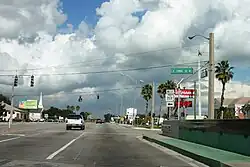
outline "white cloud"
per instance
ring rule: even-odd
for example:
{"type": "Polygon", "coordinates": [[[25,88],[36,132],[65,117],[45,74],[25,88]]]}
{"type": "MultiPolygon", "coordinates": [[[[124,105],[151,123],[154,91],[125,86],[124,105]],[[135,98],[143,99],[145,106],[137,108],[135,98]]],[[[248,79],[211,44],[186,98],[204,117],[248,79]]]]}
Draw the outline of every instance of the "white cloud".
{"type": "MultiPolygon", "coordinates": [[[[250,12],[247,7],[250,2],[246,0],[239,1],[231,0],[215,0],[211,1],[199,0],[186,1],[180,0],[113,0],[103,3],[95,12],[101,17],[93,29],[83,21],[78,25],[68,24],[64,34],[56,28],[63,23],[67,17],[59,0],[27,0],[23,1],[3,0],[0,4],[0,75],[13,75],[17,74],[28,75],[21,78],[19,87],[15,90],[17,94],[39,94],[41,90],[46,94],[62,93],[47,97],[47,105],[54,104],[63,106],[67,103],[76,103],[78,94],[69,92],[82,90],[91,92],[104,89],[117,88],[119,84],[131,86],[134,82],[117,73],[85,75],[75,75],[65,76],[52,74],[57,74],[121,69],[128,68],[148,67],[154,65],[160,65],[182,63],[188,63],[197,61],[197,50],[201,49],[204,53],[202,60],[208,60],[208,42],[201,38],[187,40],[187,36],[198,34],[208,35],[209,32],[215,32],[216,60],[228,59],[233,63],[248,63],[250,53],[249,44],[249,24],[250,12]],[[31,89],[29,85],[29,78],[31,74],[35,74],[35,87],[31,89]],[[145,12],[144,16],[136,17],[139,12],[145,12]],[[153,52],[151,50],[162,50],[153,52]]],[[[169,67],[161,70],[135,71],[126,73],[136,79],[141,79],[148,83],[153,81],[160,82],[170,79],[180,79],[181,76],[174,76],[169,74],[169,67]]],[[[114,102],[119,104],[121,100],[108,91],[100,94],[102,100],[97,103],[94,96],[86,96],[87,100],[85,105],[91,110],[97,110],[103,113],[108,108],[114,108],[114,102]]],[[[226,97],[241,96],[240,83],[232,82],[227,85],[227,90],[238,90],[234,92],[226,92],[226,97]]],[[[10,93],[13,77],[0,77],[1,91],[10,93]]],[[[124,96],[124,106],[131,105],[132,97],[140,91],[129,90],[124,96]]],[[[144,108],[144,101],[139,97],[136,104],[142,111],[144,108]]],[[[220,94],[220,83],[216,83],[216,95],[220,94]]],[[[244,85],[245,92],[249,92],[249,85],[244,85]]],[[[202,104],[207,104],[205,97],[202,104]]]]}

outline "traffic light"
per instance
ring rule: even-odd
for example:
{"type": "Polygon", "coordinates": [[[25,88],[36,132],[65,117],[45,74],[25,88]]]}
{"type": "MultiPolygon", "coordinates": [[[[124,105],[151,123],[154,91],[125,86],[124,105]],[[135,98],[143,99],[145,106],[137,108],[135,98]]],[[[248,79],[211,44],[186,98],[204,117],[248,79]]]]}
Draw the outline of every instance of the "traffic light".
{"type": "Polygon", "coordinates": [[[18,85],[18,76],[16,75],[14,79],[14,87],[17,87],[18,85]]]}
{"type": "Polygon", "coordinates": [[[34,87],[34,76],[32,74],[31,78],[30,87],[34,87]]]}
{"type": "Polygon", "coordinates": [[[82,102],[82,97],[80,96],[79,95],[78,102],[82,102]]]}
{"type": "Polygon", "coordinates": [[[99,93],[97,96],[97,99],[99,99],[99,93]]]}

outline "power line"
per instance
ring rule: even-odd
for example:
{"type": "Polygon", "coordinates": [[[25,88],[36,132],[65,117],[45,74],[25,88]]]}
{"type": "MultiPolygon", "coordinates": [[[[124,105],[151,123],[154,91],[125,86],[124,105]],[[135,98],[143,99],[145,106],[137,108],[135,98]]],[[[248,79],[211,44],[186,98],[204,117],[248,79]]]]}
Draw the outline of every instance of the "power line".
{"type": "Polygon", "coordinates": [[[202,66],[194,72],[194,73],[183,79],[183,81],[185,81],[192,77],[193,76],[198,72],[204,68],[206,66],[208,66],[206,65],[210,63],[206,61],[206,64],[202,66]]]}
{"type": "MultiPolygon", "coordinates": [[[[71,92],[63,92],[62,95],[71,95],[69,94],[75,95],[73,94],[78,95],[85,94],[92,95],[96,95],[98,93],[112,92],[122,90],[132,90],[137,89],[142,87],[140,86],[134,86],[132,87],[118,88],[108,89],[98,90],[90,92],[91,91],[87,91],[71,92]]],[[[52,95],[56,96],[61,94],[59,93],[56,93],[52,94],[43,94],[43,96],[54,96],[52,95]]],[[[30,94],[30,95],[15,94],[14,96],[40,96],[38,95],[34,95],[30,94]]],[[[10,95],[12,94],[6,93],[1,93],[4,94],[10,95]]]]}
{"type": "MultiPolygon", "coordinates": [[[[44,67],[37,68],[21,69],[16,69],[0,70],[0,71],[7,72],[25,71],[33,71],[45,69],[52,68],[74,68],[72,67],[63,67],[66,66],[75,65],[80,64],[78,65],[83,64],[84,64],[97,61],[102,60],[113,58],[117,57],[116,56],[116,55],[112,56],[111,56],[103,58],[96,59],[92,60],[77,62],[73,62],[73,63],[57,65],[44,67]]],[[[199,44],[185,47],[177,47],[167,48],[155,50],[148,51],[142,52],[137,52],[125,54],[123,55],[127,56],[136,55],[140,55],[156,52],[158,52],[170,50],[175,50],[179,49],[188,48],[196,46],[200,46],[198,45],[199,44]]]]}
{"type": "MultiPolygon", "coordinates": [[[[147,67],[135,68],[126,69],[112,70],[95,71],[83,72],[76,72],[66,73],[62,73],[40,74],[37,75],[33,74],[31,75],[38,76],[59,76],[74,75],[78,75],[95,74],[112,73],[122,72],[135,71],[147,70],[156,69],[166,68],[176,66],[189,65],[191,65],[197,62],[192,62],[194,63],[190,63],[174,64],[176,65],[170,64],[166,65],[154,66],[147,67]]],[[[13,76],[13,74],[0,74],[0,76],[13,76]]],[[[28,74],[21,74],[23,75],[18,75],[21,76],[31,76],[28,74]]],[[[208,62],[206,61],[200,61],[203,62],[208,62]]]]}

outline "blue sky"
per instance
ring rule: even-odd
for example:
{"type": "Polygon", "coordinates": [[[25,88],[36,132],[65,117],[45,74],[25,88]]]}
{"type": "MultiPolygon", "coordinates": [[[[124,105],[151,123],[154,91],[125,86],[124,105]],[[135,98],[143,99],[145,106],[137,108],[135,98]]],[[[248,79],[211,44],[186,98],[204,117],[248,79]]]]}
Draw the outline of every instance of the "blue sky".
{"type": "MultiPolygon", "coordinates": [[[[110,0],[62,0],[63,5],[63,9],[66,14],[67,14],[68,18],[68,19],[62,27],[65,27],[66,24],[73,24],[76,29],[80,22],[84,20],[87,23],[93,26],[95,25],[98,20],[98,18],[96,15],[96,8],[101,6],[102,3],[110,0]]],[[[245,75],[248,70],[244,69],[235,68],[234,71],[235,75],[234,80],[246,80],[245,75]]],[[[137,16],[141,19],[141,18],[145,13],[146,11],[147,10],[139,12],[133,14],[137,16]]]]}
{"type": "Polygon", "coordinates": [[[73,24],[74,26],[78,26],[82,20],[83,20],[89,24],[93,25],[97,22],[98,18],[96,15],[96,8],[101,6],[100,5],[104,2],[109,0],[62,0],[63,6],[63,11],[67,14],[68,18],[68,19],[65,24],[73,24]]]}

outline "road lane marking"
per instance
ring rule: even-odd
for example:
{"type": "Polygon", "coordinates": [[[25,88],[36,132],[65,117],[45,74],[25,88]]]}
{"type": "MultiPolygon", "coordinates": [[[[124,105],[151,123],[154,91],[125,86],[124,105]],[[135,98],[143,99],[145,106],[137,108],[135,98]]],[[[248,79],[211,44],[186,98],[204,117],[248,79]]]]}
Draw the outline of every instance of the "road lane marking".
{"type": "Polygon", "coordinates": [[[76,138],[72,140],[68,143],[53,153],[46,158],[47,160],[51,160],[52,159],[58,154],[64,150],[73,143],[84,135],[84,133],[83,133],[76,138]]]}
{"type": "Polygon", "coordinates": [[[176,152],[165,147],[164,147],[152,142],[150,142],[142,138],[142,136],[137,136],[136,138],[142,142],[147,144],[165,153],[166,154],[167,154],[184,162],[193,167],[208,167],[208,166],[204,164],[193,159],[178,153],[179,152],[176,152]]]}
{"type": "Polygon", "coordinates": [[[4,136],[19,136],[24,137],[26,135],[24,134],[16,134],[12,133],[14,134],[1,134],[4,136]]]}
{"type": "Polygon", "coordinates": [[[22,137],[13,137],[15,138],[3,139],[5,140],[0,140],[0,143],[9,141],[21,138],[22,137]]]}

